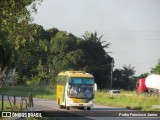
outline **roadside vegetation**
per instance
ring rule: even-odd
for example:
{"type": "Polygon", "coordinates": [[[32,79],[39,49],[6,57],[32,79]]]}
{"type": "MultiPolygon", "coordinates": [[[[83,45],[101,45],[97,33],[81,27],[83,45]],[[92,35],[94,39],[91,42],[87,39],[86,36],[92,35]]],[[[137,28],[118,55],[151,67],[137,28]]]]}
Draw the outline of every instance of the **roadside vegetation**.
{"type": "MultiPolygon", "coordinates": [[[[12,110],[17,111],[21,111],[21,104],[18,102],[14,105],[12,100],[11,103],[7,100],[4,100],[6,101],[3,101],[3,110],[2,109],[2,102],[0,102],[0,111],[12,111],[12,110]]],[[[22,110],[26,110],[25,105],[24,107],[23,105],[22,110]]]]}
{"type": "Polygon", "coordinates": [[[138,94],[134,91],[122,91],[120,95],[116,96],[111,96],[111,94],[105,90],[102,91],[97,91],[95,95],[95,103],[100,104],[112,106],[119,107],[124,107],[130,109],[135,109],[147,111],[155,110],[157,110],[155,111],[160,110],[160,109],[157,109],[151,107],[154,105],[160,105],[160,97],[156,95],[151,95],[151,96],[147,94],[138,94]]]}
{"type": "MultiPolygon", "coordinates": [[[[4,101],[4,110],[2,111],[11,111],[11,107],[9,102],[8,101],[4,101]]],[[[0,102],[0,107],[2,106],[2,102],[0,102]]],[[[0,108],[1,111],[2,108],[0,108]]]]}
{"type": "MultiPolygon", "coordinates": [[[[31,94],[33,97],[34,98],[52,99],[55,99],[56,97],[56,96],[55,92],[53,88],[55,87],[53,86],[45,86],[47,85],[41,86],[36,85],[38,86],[33,85],[35,86],[16,86],[10,87],[12,86],[6,86],[2,88],[5,89],[5,92],[2,93],[1,91],[2,91],[0,88],[0,95],[3,94],[5,96],[10,96],[10,98],[13,98],[14,95],[16,98],[19,97],[27,97],[31,94]]],[[[12,109],[8,99],[6,100],[4,100],[3,109],[3,111],[12,111],[12,109]]],[[[20,110],[20,103],[16,103],[16,109],[19,110],[20,110]]],[[[0,110],[2,110],[2,102],[0,102],[0,110]]],[[[12,107],[14,106],[13,104],[13,100],[11,100],[12,107]]]]}
{"type": "Polygon", "coordinates": [[[28,93],[33,94],[31,95],[35,98],[40,98],[51,99],[55,99],[56,97],[55,89],[54,88],[53,90],[54,86],[47,86],[43,85],[39,86],[33,85],[35,86],[22,86],[10,87],[6,87],[7,90],[6,91],[5,95],[14,96],[18,96],[16,97],[20,96],[25,97],[23,96],[27,96],[30,94],[28,93]]]}

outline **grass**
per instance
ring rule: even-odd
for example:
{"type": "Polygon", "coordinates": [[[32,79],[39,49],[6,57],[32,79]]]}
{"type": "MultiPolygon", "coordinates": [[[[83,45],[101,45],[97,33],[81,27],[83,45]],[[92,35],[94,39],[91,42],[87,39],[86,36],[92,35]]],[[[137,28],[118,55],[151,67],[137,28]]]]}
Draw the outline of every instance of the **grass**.
{"type": "Polygon", "coordinates": [[[55,91],[53,87],[54,86],[18,86],[14,87],[6,87],[6,90],[5,95],[14,96],[21,96],[25,97],[23,96],[28,96],[29,94],[30,93],[31,93],[33,97],[40,98],[50,99],[54,99],[56,98],[55,91]]]}
{"type": "MultiPolygon", "coordinates": [[[[135,92],[129,91],[122,91],[120,95],[118,96],[112,96],[105,90],[101,91],[97,91],[95,94],[95,103],[100,104],[108,105],[109,106],[122,107],[134,109],[138,109],[146,111],[155,110],[160,110],[158,109],[153,109],[152,106],[155,105],[160,105],[160,97],[158,96],[148,96],[143,94],[139,95],[135,92]]],[[[52,100],[56,98],[55,87],[53,86],[18,86],[14,87],[7,87],[6,95],[15,96],[28,96],[29,93],[32,93],[33,97],[37,98],[52,99],[52,100]]]]}
{"type": "MultiPolygon", "coordinates": [[[[3,111],[11,111],[11,107],[9,102],[4,101],[4,106],[3,111]]],[[[2,102],[0,102],[0,107],[2,106],[2,102]]],[[[0,108],[0,110],[2,110],[2,108],[0,108]]]]}
{"type": "MultiPolygon", "coordinates": [[[[17,108],[13,110],[20,111],[20,103],[16,103],[16,106],[13,105],[13,103],[12,101],[10,106],[10,104],[9,101],[4,101],[3,104],[3,111],[12,111],[11,105],[12,105],[13,109],[15,107],[17,108]]],[[[0,111],[2,111],[2,102],[0,102],[0,108],[1,106],[0,111]]],[[[23,109],[25,109],[24,106],[23,109]]]]}
{"type": "Polygon", "coordinates": [[[107,105],[120,107],[124,107],[134,109],[138,109],[146,111],[156,110],[156,111],[159,109],[153,109],[152,106],[155,105],[160,105],[160,97],[158,96],[151,96],[145,95],[143,94],[139,95],[135,92],[122,91],[122,93],[118,96],[111,96],[108,92],[104,91],[97,91],[95,95],[95,103],[107,105]]]}

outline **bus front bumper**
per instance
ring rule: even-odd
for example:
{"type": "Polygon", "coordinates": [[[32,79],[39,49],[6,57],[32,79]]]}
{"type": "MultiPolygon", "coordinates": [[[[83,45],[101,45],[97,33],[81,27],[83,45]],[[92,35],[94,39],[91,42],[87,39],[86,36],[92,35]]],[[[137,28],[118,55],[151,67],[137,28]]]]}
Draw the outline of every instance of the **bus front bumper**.
{"type": "Polygon", "coordinates": [[[68,106],[75,107],[93,107],[93,103],[69,103],[68,106]]]}

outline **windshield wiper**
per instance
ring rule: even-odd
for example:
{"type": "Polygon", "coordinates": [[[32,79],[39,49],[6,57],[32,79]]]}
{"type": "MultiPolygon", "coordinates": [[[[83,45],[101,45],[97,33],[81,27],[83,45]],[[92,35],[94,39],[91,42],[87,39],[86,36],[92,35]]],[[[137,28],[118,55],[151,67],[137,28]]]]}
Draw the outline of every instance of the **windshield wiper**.
{"type": "Polygon", "coordinates": [[[83,94],[84,94],[86,98],[88,98],[86,94],[83,92],[83,94]]]}
{"type": "Polygon", "coordinates": [[[82,91],[83,92],[81,92],[76,95],[76,98],[82,98],[82,95],[86,96],[84,97],[87,98],[88,98],[86,94],[82,91]],[[81,95],[80,97],[77,97],[80,93],[81,95]]]}

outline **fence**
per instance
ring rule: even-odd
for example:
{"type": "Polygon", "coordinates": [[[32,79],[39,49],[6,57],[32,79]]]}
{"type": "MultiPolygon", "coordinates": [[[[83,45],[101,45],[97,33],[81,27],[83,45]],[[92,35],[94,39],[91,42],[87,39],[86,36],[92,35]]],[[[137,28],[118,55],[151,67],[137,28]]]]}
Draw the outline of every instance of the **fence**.
{"type": "Polygon", "coordinates": [[[29,95],[24,97],[9,96],[6,96],[2,95],[2,104],[1,108],[3,112],[4,108],[4,101],[7,101],[6,99],[4,100],[4,97],[7,97],[8,100],[10,105],[11,110],[14,111],[21,111],[22,112],[25,107],[25,109],[33,107],[33,99],[32,94],[29,93],[29,95]]]}

